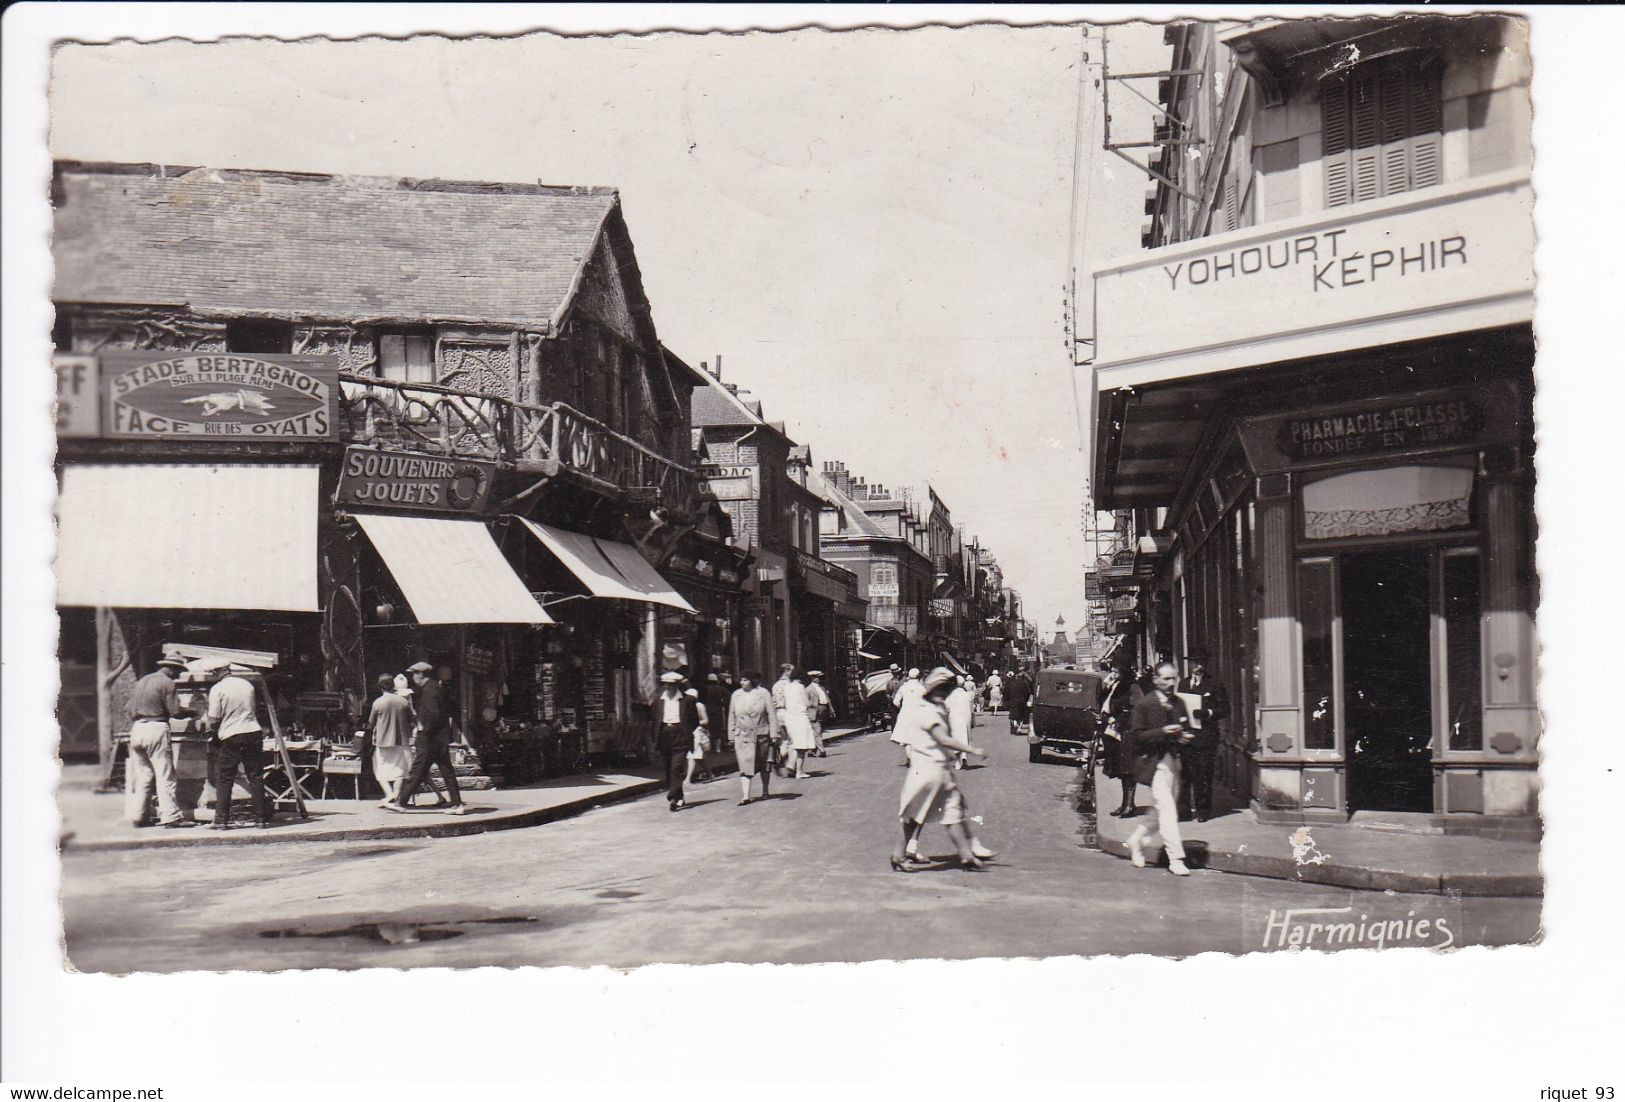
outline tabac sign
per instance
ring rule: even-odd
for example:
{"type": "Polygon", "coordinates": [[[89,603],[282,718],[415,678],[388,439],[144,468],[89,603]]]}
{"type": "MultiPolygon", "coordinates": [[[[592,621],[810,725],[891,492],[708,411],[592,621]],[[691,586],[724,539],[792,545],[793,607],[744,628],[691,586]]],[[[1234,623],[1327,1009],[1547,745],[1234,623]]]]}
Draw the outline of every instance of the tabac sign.
{"type": "Polygon", "coordinates": [[[172,355],[150,352],[101,353],[104,433],[114,438],[225,440],[313,442],[337,440],[337,364],[331,357],[224,353],[172,355]]]}

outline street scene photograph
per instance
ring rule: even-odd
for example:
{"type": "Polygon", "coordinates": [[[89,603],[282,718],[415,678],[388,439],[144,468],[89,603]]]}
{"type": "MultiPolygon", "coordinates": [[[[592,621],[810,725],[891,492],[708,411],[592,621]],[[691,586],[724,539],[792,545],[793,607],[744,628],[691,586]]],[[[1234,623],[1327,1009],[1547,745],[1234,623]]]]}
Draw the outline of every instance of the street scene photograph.
{"type": "MultiPolygon", "coordinates": [[[[1555,571],[1551,550],[1605,556],[1619,525],[1564,447],[1602,446],[1608,432],[1568,428],[1547,406],[1561,332],[1537,315],[1547,149],[1542,16],[1465,8],[907,13],[749,22],[719,7],[486,8],[441,27],[425,8],[201,6],[220,29],[129,29],[71,6],[36,52],[46,113],[21,188],[8,173],[7,217],[29,208],[41,231],[37,323],[12,314],[11,375],[32,373],[42,398],[32,415],[8,379],[7,429],[34,416],[41,449],[32,469],[8,453],[7,492],[37,494],[27,582],[8,574],[7,691],[41,699],[25,720],[7,708],[7,783],[36,782],[31,966],[128,1028],[101,1061],[165,1031],[207,1048],[214,1030],[344,1046],[349,1021],[368,1029],[431,1014],[450,1063],[415,1086],[517,1070],[518,1075],[610,1077],[621,1059],[673,1080],[840,1077],[840,1028],[884,1049],[889,1078],[942,1013],[956,1060],[1133,1080],[1220,1074],[1218,1029],[1287,1029],[1286,1007],[1373,1032],[1341,1055],[1399,1062],[1486,1043],[1536,995],[1523,989],[1558,946],[1574,947],[1575,885],[1612,883],[1605,827],[1561,826],[1618,797],[1615,757],[1566,708],[1612,715],[1616,658],[1551,617],[1591,575],[1555,571]],[[1204,1060],[1161,1068],[1074,1057],[1158,1021],[1204,1060]],[[758,1027],[765,1048],[811,1052],[734,1067],[702,1045],[758,1027]]],[[[1553,290],[1567,276],[1541,252],[1540,308],[1578,304],[1553,290]]],[[[22,866],[9,786],[8,894],[22,866]]],[[[1594,996],[1553,981],[1566,1015],[1594,996]]],[[[1226,1077],[1268,1077],[1267,1061],[1224,1065],[1226,1077]]]]}
{"type": "Polygon", "coordinates": [[[1527,25],[1503,14],[733,36],[61,45],[53,58],[52,110],[63,942],[78,971],[762,962],[1511,945],[1538,938],[1542,895],[1534,628],[1532,170],[1527,25]]]}

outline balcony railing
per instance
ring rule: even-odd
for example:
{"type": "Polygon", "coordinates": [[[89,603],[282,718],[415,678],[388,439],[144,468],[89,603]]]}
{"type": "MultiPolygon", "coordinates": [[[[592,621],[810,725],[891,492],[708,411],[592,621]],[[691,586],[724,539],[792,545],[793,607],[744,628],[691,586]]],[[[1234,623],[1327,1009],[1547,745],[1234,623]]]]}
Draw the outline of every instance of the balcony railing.
{"type": "Polygon", "coordinates": [[[918,635],[918,610],[912,607],[889,605],[871,605],[868,614],[869,621],[877,626],[895,629],[911,640],[918,635]]]}
{"type": "Polygon", "coordinates": [[[679,513],[691,513],[698,499],[700,482],[695,472],[562,403],[541,406],[429,384],[407,383],[368,376],[341,374],[341,418],[346,442],[511,464],[552,461],[601,484],[635,496],[643,496],[679,513]]]}

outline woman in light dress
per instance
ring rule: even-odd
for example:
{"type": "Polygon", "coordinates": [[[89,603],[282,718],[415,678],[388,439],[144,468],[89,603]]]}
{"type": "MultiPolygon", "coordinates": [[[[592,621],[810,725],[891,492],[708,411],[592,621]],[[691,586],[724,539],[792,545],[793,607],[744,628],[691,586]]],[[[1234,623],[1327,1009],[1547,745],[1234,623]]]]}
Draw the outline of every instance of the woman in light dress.
{"type": "Polygon", "coordinates": [[[773,742],[777,736],[775,712],[771,695],[761,684],[761,675],[753,670],[740,676],[740,687],[733,692],[729,701],[727,724],[728,737],[734,746],[739,772],[741,792],[739,807],[752,802],[751,783],[753,778],[760,774],[762,786],[762,798],[768,798],[771,773],[770,760],[773,742]]]}
{"type": "Polygon", "coordinates": [[[942,822],[956,848],[961,869],[983,869],[982,860],[976,855],[966,822],[968,814],[962,792],[955,783],[950,764],[950,753],[964,753],[985,759],[986,752],[952,736],[945,699],[957,684],[954,673],[939,666],[922,679],[923,698],[909,703],[899,717],[897,732],[909,757],[909,769],[902,791],[899,812],[901,831],[889,863],[893,871],[912,872],[909,855],[910,843],[917,845],[919,833],[928,822],[942,822]]]}
{"type": "Polygon", "coordinates": [[[796,779],[805,779],[809,776],[805,771],[806,758],[817,747],[809,715],[811,706],[806,686],[803,681],[792,673],[782,684],[784,692],[783,722],[790,745],[786,768],[791,771],[796,779]]]}
{"type": "Polygon", "coordinates": [[[411,740],[416,717],[411,704],[411,690],[406,685],[404,675],[391,676],[386,674],[379,677],[376,683],[380,694],[369,715],[369,732],[372,742],[372,768],[375,777],[385,793],[385,801],[396,801],[401,784],[411,767],[411,740]],[[382,699],[387,695],[398,698],[406,707],[382,699]]]}

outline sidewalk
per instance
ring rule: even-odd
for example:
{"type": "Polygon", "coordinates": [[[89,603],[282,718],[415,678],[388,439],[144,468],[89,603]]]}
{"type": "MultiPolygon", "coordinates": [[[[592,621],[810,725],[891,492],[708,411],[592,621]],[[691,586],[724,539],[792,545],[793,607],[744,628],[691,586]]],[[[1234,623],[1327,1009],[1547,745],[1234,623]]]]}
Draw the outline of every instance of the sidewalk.
{"type": "MultiPolygon", "coordinates": [[[[270,829],[234,822],[230,831],[215,831],[203,825],[185,831],[134,827],[123,819],[123,794],[95,792],[101,774],[98,765],[64,766],[58,802],[62,820],[62,851],[93,851],[284,842],[329,842],[350,840],[448,837],[535,826],[578,814],[592,808],[665,791],[659,773],[648,769],[571,775],[520,787],[465,792],[469,813],[459,816],[429,809],[397,814],[380,808],[376,799],[306,800],[309,818],[300,822],[284,810],[270,829]]],[[[737,772],[735,755],[731,750],[707,754],[706,765],[718,777],[737,772]]],[[[826,744],[861,734],[862,727],[838,727],[824,733],[826,744]]],[[[209,810],[198,808],[199,822],[207,821],[209,810]]]]}
{"type": "MultiPolygon", "coordinates": [[[[1494,896],[1538,896],[1544,892],[1539,866],[1540,842],[1532,840],[1416,832],[1342,824],[1260,824],[1248,809],[1225,813],[1205,823],[1181,822],[1189,866],[1240,874],[1368,890],[1494,896]]],[[[1108,814],[1122,799],[1118,782],[1096,772],[1098,835],[1102,852],[1126,859],[1129,855],[1125,840],[1142,818],[1118,819],[1108,814]]],[[[1149,802],[1149,793],[1143,785],[1136,796],[1142,815],[1149,802]]]]}

